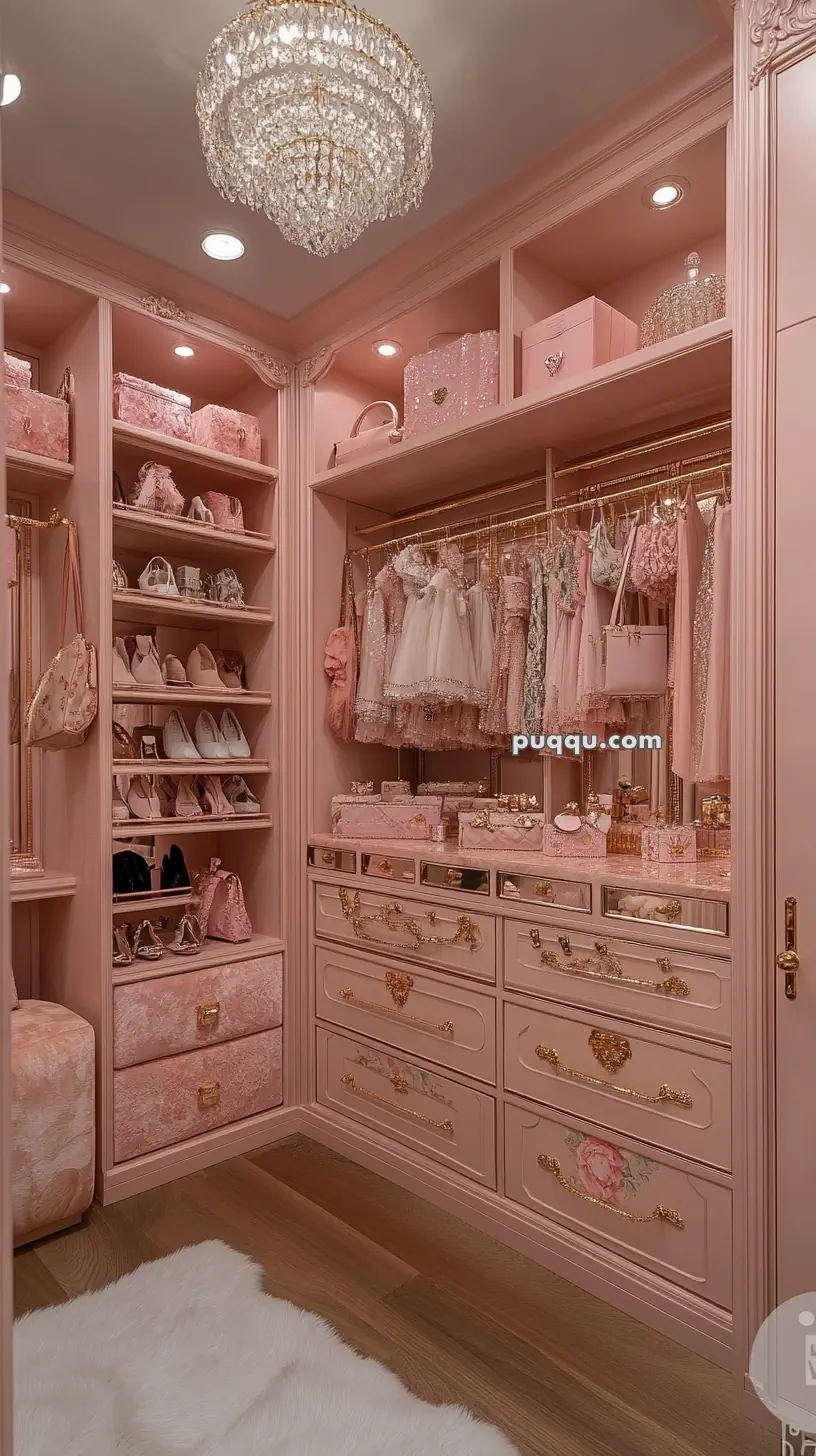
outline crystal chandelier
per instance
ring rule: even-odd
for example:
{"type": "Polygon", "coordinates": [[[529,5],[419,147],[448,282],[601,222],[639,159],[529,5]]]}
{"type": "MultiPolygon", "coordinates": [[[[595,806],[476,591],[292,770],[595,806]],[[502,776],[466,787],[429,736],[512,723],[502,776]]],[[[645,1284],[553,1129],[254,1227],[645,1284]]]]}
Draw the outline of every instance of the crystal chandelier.
{"type": "Polygon", "coordinates": [[[404,213],[418,205],[431,170],[433,104],[425,73],[402,40],[385,25],[341,0],[256,0],[213,41],[198,83],[197,112],[209,178],[224,197],[265,213],[289,241],[323,257],[350,245],[371,222],[404,213]]]}

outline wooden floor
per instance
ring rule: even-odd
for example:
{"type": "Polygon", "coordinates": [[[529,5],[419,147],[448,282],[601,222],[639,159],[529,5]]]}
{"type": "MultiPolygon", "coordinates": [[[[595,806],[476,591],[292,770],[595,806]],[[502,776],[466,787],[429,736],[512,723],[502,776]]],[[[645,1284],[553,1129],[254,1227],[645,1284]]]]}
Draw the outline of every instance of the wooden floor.
{"type": "Polygon", "coordinates": [[[188,1244],[219,1237],[263,1264],[268,1291],[325,1316],[355,1348],[394,1369],[417,1394],[433,1402],[461,1402],[502,1429],[525,1456],[775,1456],[780,1440],[733,1414],[727,1374],[423,1201],[310,1141],[295,1138],[247,1158],[241,1158],[105,1209],[95,1205],[80,1228],[42,1242],[15,1255],[16,1312],[20,1314],[102,1286],[140,1265],[188,1244]]]}

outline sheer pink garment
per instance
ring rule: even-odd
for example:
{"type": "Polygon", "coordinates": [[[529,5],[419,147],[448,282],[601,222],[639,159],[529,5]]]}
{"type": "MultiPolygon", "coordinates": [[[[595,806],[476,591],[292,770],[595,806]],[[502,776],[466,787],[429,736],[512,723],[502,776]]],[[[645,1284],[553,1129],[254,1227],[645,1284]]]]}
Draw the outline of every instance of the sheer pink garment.
{"type": "Polygon", "coordinates": [[[675,610],[672,675],[674,691],[673,704],[673,744],[672,771],[686,781],[694,778],[694,704],[693,669],[694,618],[706,539],[706,525],[699,508],[693,488],[689,487],[678,521],[677,532],[678,565],[675,610]]]}
{"type": "Polygon", "coordinates": [[[520,732],[523,718],[523,694],[526,657],[526,635],[531,603],[530,581],[522,575],[506,575],[501,577],[489,701],[480,717],[479,726],[484,733],[504,735],[520,732]]]}
{"type": "Polygon", "coordinates": [[[588,537],[587,532],[576,532],[574,542],[575,561],[578,584],[575,611],[570,621],[563,677],[559,691],[557,719],[557,732],[573,732],[582,725],[578,704],[578,674],[581,642],[583,630],[589,562],[588,537]]]}
{"type": "Polygon", "coordinates": [[[714,570],[712,611],[706,703],[697,776],[699,782],[707,783],[730,778],[731,769],[730,736],[731,705],[730,694],[732,512],[730,503],[718,510],[714,526],[714,570]]]}
{"type": "Polygon", "coordinates": [[[360,667],[356,707],[357,717],[356,737],[358,741],[398,746],[400,741],[396,731],[393,704],[384,701],[384,686],[399,643],[406,607],[406,596],[403,584],[392,563],[388,563],[377,575],[367,608],[360,653],[360,667]]]}

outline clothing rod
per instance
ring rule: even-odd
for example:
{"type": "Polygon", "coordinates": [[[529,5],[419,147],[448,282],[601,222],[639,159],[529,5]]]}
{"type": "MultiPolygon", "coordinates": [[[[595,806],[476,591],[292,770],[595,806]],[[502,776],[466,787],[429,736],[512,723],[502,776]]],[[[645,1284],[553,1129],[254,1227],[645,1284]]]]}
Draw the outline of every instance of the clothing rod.
{"type": "MultiPolygon", "coordinates": [[[[364,536],[488,500],[496,499],[507,494],[547,483],[546,475],[539,475],[518,478],[460,496],[444,498],[430,507],[392,517],[390,521],[360,526],[353,531],[355,535],[364,536]]],[[[626,449],[568,462],[554,471],[554,479],[629,458],[634,458],[724,430],[731,425],[730,415],[668,435],[638,442],[626,449]]]]}
{"type": "MultiPolygon", "coordinates": [[[[457,532],[445,530],[441,533],[434,530],[393,538],[375,545],[356,548],[347,554],[353,556],[369,557],[372,552],[386,551],[412,544],[432,546],[448,542],[475,540],[506,531],[514,531],[518,526],[529,525],[573,513],[586,511],[593,502],[585,500],[567,500],[548,509],[528,513],[503,522],[474,525],[457,532]],[[425,542],[422,537],[434,537],[425,542]]],[[[717,476],[725,477],[725,472],[731,469],[731,463],[725,461],[696,471],[686,472],[594,498],[595,503],[605,505],[625,499],[642,498],[655,492],[685,484],[696,484],[717,476]]]]}
{"type": "Polygon", "coordinates": [[[71,519],[61,517],[57,508],[53,508],[47,519],[31,518],[6,514],[6,525],[17,531],[25,529],[36,529],[45,530],[63,527],[71,527],[74,523],[71,519]]]}

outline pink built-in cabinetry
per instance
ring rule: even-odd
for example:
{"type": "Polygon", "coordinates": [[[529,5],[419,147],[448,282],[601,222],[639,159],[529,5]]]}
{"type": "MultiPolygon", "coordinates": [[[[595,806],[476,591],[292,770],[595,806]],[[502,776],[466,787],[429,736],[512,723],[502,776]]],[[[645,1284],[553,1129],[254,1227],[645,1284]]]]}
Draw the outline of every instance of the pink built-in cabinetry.
{"type": "MultiPolygon", "coordinates": [[[[12,200],[5,238],[7,340],[40,362],[42,387],[54,389],[67,363],[77,378],[71,469],[9,459],[9,488],[41,512],[56,504],[79,523],[88,632],[100,649],[100,722],[84,748],[38,766],[43,896],[16,881],[15,942],[27,993],[64,1002],[94,1024],[98,1049],[99,1196],[107,1202],[298,1129],[449,1209],[734,1371],[735,1400],[759,1417],[746,1377],[752,1336],[776,1301],[811,1286],[809,1192],[816,1178],[808,1120],[816,1022],[810,790],[812,513],[807,488],[815,448],[810,382],[816,363],[812,146],[816,19],[808,2],[746,4],[734,9],[735,59],[716,46],[508,190],[399,251],[280,330],[178,276],[172,282],[119,257],[115,269],[71,226],[48,237],[35,211],[12,200]],[[329,799],[355,780],[395,779],[415,769],[390,749],[337,742],[325,727],[324,641],[336,622],[345,551],[386,538],[392,517],[533,474],[537,485],[504,492],[500,506],[527,507],[613,475],[613,467],[563,482],[564,463],[718,420],[699,450],[733,444],[733,860],[664,868],[624,857],[582,862],[331,839],[329,799]],[[241,947],[208,942],[199,955],[113,970],[110,859],[127,832],[110,826],[112,707],[152,708],[157,725],[176,700],[112,686],[111,637],[156,624],[162,650],[184,655],[199,640],[245,651],[251,691],[240,704],[263,812],[257,822],[161,835],[196,865],[215,853],[242,877],[255,935],[241,947]],[[521,333],[533,323],[593,295],[636,321],[666,284],[679,281],[690,249],[729,281],[726,318],[523,395],[521,333]],[[402,367],[434,335],[491,329],[499,332],[499,401],[479,416],[329,468],[330,452],[368,402],[388,398],[403,412],[402,367]],[[261,418],[263,465],[225,461],[195,446],[145,438],[111,418],[112,374],[121,369],[261,418]],[[240,497],[252,538],[216,543],[197,528],[138,520],[111,506],[111,471],[130,477],[146,457],[169,463],[182,490],[221,489],[240,497]],[[152,554],[236,567],[251,611],[228,613],[110,593],[113,558],[134,578],[152,554]],[[643,187],[667,170],[690,183],[685,205],[660,215],[642,206],[643,187]],[[800,962],[793,1000],[775,958],[785,947],[785,898],[798,901],[788,934],[800,962]],[[384,336],[403,344],[398,360],[381,360],[370,346],[384,336]],[[415,929],[396,935],[385,908],[397,903],[415,929]],[[182,368],[172,346],[190,338],[197,355],[182,368]]],[[[577,767],[505,758],[502,789],[536,793],[547,812],[582,792],[577,767]]],[[[52,651],[58,532],[38,554],[43,658],[52,651]]],[[[426,756],[425,778],[487,777],[487,755],[426,756]]],[[[475,512],[467,503],[435,517],[450,526],[475,512]]],[[[669,446],[651,457],[656,467],[679,457],[669,446]]]]}

